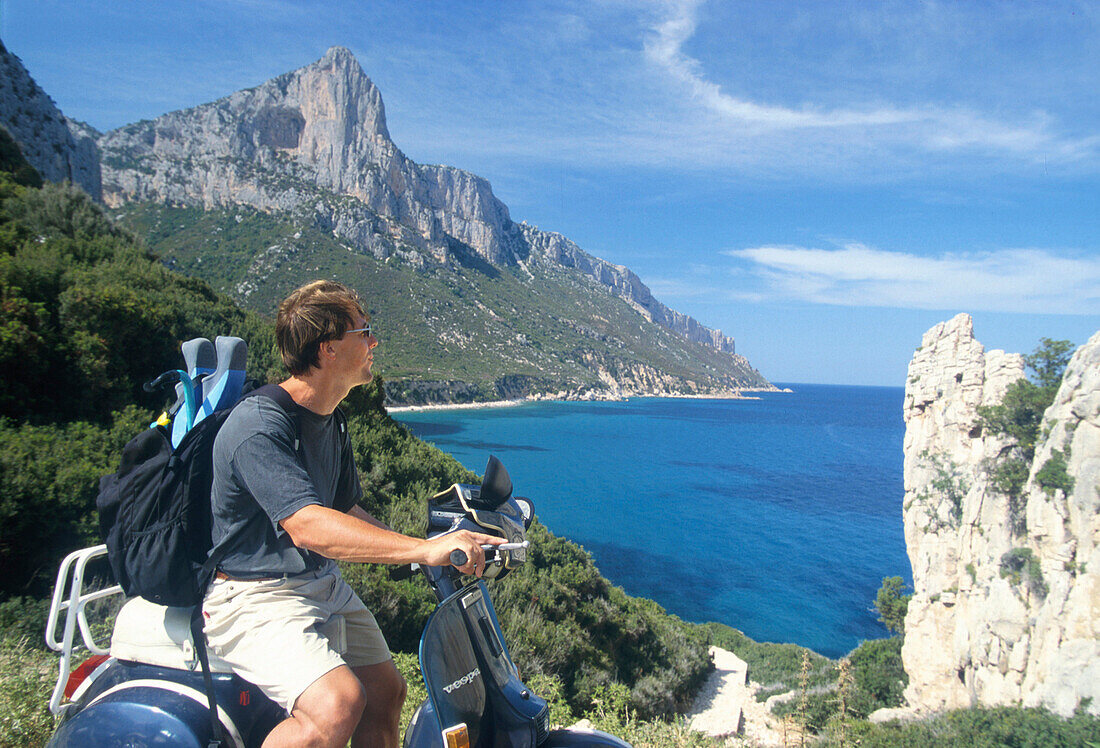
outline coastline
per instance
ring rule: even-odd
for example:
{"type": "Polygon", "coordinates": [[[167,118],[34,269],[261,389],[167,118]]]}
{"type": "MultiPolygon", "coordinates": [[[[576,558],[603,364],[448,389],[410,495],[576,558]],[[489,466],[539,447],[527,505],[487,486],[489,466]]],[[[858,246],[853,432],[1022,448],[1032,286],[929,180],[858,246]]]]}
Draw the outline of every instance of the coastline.
{"type": "Polygon", "coordinates": [[[633,398],[694,399],[729,400],[760,400],[759,395],[747,395],[743,393],[773,392],[778,393],[793,393],[788,387],[771,389],[759,388],[746,388],[742,390],[717,393],[694,394],[674,393],[637,393],[621,396],[573,398],[550,395],[538,395],[515,399],[478,402],[456,403],[435,403],[419,405],[384,405],[388,414],[452,410],[466,410],[515,407],[530,403],[541,402],[591,402],[595,401],[612,402],[627,400],[633,398]]]}
{"type": "Polygon", "coordinates": [[[417,405],[384,405],[387,414],[398,413],[449,410],[514,407],[530,402],[539,401],[533,398],[522,399],[463,403],[444,403],[417,405]]]}

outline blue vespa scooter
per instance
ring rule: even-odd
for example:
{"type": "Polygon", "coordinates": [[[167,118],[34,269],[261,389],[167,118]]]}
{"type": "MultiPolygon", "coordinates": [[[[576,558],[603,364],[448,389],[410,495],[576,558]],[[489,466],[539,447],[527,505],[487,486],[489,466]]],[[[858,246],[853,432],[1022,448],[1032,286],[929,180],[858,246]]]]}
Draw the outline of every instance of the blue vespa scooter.
{"type": "MultiPolygon", "coordinates": [[[[51,607],[47,633],[47,644],[61,652],[60,675],[49,706],[60,721],[47,748],[173,746],[194,748],[258,746],[285,714],[254,686],[233,673],[229,665],[209,655],[223,741],[216,740],[189,627],[189,609],[161,607],[137,597],[126,601],[118,613],[109,649],[98,645],[88,618],[88,606],[123,593],[118,586],[85,592],[90,566],[107,553],[104,545],[71,553],[62,564],[51,607]],[[70,673],[77,633],[91,657],[70,673]]],[[[394,570],[394,577],[422,574],[439,601],[426,624],[420,641],[419,660],[428,695],[407,728],[404,748],[561,748],[576,746],[631,748],[626,742],[598,730],[550,729],[548,703],[524,685],[508,652],[485,581],[499,579],[525,562],[533,510],[530,500],[512,496],[512,484],[501,462],[491,456],[481,487],[457,483],[428,501],[428,537],[465,528],[504,536],[506,544],[487,551],[484,579],[468,581],[454,568],[467,562],[464,554],[452,555],[453,567],[410,566],[394,570]]]]}

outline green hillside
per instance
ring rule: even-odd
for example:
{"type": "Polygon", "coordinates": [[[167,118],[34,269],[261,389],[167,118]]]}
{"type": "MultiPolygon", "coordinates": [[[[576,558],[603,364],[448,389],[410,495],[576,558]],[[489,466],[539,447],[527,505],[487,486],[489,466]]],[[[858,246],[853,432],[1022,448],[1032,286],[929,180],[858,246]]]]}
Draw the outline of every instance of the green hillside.
{"type": "Polygon", "coordinates": [[[763,377],[731,355],[691,341],[650,321],[594,280],[578,272],[534,258],[527,264],[497,268],[455,246],[456,263],[416,265],[394,256],[384,260],[355,251],[315,225],[312,217],[300,218],[291,213],[267,214],[244,206],[210,211],[142,203],[128,205],[113,213],[120,223],[139,235],[168,266],[201,279],[249,309],[269,316],[284,293],[313,277],[333,277],[356,287],[365,297],[382,340],[377,367],[388,382],[388,395],[397,401],[418,402],[428,399],[495,399],[539,392],[580,394],[606,385],[600,377],[637,383],[636,391],[693,393],[769,386],[763,377]]]}

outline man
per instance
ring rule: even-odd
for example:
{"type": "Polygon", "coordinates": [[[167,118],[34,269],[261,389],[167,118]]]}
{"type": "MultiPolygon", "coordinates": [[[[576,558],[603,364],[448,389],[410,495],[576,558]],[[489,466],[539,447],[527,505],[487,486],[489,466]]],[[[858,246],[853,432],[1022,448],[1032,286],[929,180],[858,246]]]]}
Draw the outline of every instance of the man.
{"type": "Polygon", "coordinates": [[[267,738],[263,746],[346,746],[397,746],[399,715],[407,692],[373,616],[341,577],[333,560],[402,564],[445,565],[452,550],[463,549],[469,560],[461,571],[480,575],[485,565],[481,544],[501,543],[502,539],[464,531],[424,540],[395,533],[356,504],[362,493],[338,404],[354,387],[370,382],[376,339],[356,293],[336,282],[316,281],[293,291],[280,306],[276,323],[277,346],[291,376],[279,386],[293,399],[294,416],[272,399],[261,395],[243,400],[225,422],[215,440],[212,494],[214,552],[222,553],[217,574],[204,600],[205,629],[210,648],[289,713],[267,738]]]}

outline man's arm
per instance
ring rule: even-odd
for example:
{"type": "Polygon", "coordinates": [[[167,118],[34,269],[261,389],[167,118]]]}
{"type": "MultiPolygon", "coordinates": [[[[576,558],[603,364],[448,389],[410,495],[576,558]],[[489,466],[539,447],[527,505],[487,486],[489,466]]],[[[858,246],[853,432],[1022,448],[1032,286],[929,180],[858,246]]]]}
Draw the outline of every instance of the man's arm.
{"type": "Polygon", "coordinates": [[[346,514],[314,503],[301,508],[279,523],[297,546],[336,560],[393,564],[418,563],[435,566],[450,565],[449,555],[454,550],[462,550],[468,558],[467,564],[458,568],[465,573],[482,574],[485,562],[482,544],[499,544],[505,542],[503,538],[462,530],[426,540],[400,534],[386,528],[358,506],[346,514]]]}

